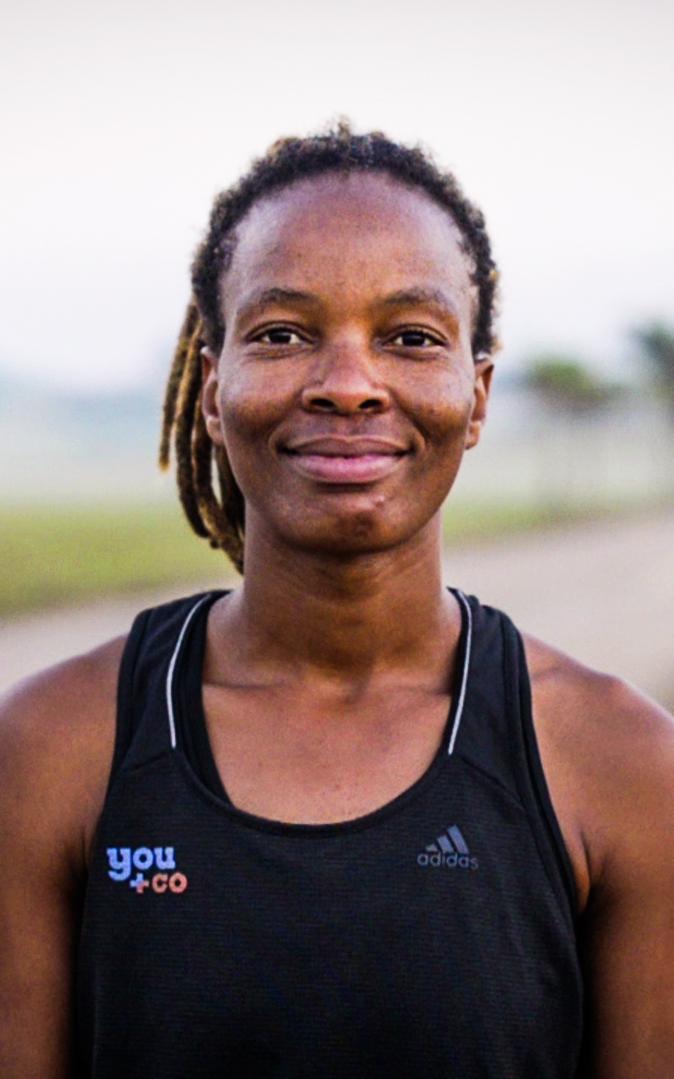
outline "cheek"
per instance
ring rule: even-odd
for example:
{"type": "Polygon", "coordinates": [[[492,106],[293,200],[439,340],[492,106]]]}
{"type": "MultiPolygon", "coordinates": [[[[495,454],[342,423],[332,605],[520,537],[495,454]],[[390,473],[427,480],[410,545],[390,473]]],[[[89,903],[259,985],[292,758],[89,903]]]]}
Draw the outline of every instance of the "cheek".
{"type": "Polygon", "coordinates": [[[224,370],[219,381],[219,408],[224,446],[234,478],[249,506],[269,504],[270,498],[277,502],[283,494],[279,491],[270,439],[293,407],[293,389],[285,386],[277,371],[269,367],[263,369],[232,366],[224,370]]]}
{"type": "Polygon", "coordinates": [[[253,451],[258,440],[278,422],[285,408],[276,391],[271,395],[266,381],[243,370],[232,370],[219,380],[219,408],[225,445],[231,460],[242,453],[253,451]]]}
{"type": "Polygon", "coordinates": [[[468,372],[458,369],[446,372],[432,383],[414,387],[414,402],[413,413],[417,424],[430,448],[436,447],[450,450],[456,446],[458,437],[463,435],[467,427],[471,412],[473,396],[473,382],[468,372]]]}

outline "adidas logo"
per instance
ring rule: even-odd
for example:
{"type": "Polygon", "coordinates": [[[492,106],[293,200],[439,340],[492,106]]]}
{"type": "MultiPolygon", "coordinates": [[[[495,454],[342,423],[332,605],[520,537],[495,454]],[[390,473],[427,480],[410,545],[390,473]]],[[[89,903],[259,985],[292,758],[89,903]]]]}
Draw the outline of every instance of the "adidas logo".
{"type": "Polygon", "coordinates": [[[447,828],[446,832],[437,837],[436,842],[427,845],[424,851],[417,856],[417,865],[424,867],[428,866],[435,867],[445,866],[449,868],[478,869],[479,864],[477,858],[471,856],[468,846],[460,830],[455,824],[447,828]]]}

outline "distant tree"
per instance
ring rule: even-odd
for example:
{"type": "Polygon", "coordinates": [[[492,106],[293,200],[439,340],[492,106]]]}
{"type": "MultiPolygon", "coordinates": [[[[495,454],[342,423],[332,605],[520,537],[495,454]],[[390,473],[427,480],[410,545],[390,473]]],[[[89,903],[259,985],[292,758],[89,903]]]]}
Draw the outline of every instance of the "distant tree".
{"type": "Polygon", "coordinates": [[[592,468],[588,467],[588,438],[591,425],[588,421],[601,409],[615,398],[622,388],[596,374],[580,360],[572,356],[554,353],[543,353],[530,359],[523,373],[523,382],[541,406],[538,422],[544,435],[540,440],[536,461],[538,479],[539,499],[566,502],[587,498],[604,472],[604,454],[598,452],[597,438],[591,438],[592,468]],[[550,422],[552,415],[558,422],[550,422]]]}
{"type": "Polygon", "coordinates": [[[572,415],[591,412],[606,404],[614,398],[620,389],[616,385],[595,374],[576,358],[557,354],[543,354],[531,359],[524,372],[524,384],[540,397],[545,404],[555,409],[572,415]]]}
{"type": "Polygon", "coordinates": [[[662,396],[666,402],[671,415],[674,420],[674,327],[661,322],[652,322],[633,330],[632,335],[639,347],[642,355],[650,366],[652,371],[657,390],[662,396]]]}

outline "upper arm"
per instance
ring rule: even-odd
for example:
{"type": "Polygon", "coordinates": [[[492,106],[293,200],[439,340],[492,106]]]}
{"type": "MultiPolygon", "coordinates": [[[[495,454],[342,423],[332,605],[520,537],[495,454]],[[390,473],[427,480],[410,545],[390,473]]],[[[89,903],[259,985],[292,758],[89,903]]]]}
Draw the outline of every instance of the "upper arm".
{"type": "Polygon", "coordinates": [[[590,1004],[592,1045],[596,1079],[628,1079],[637,1075],[645,1079],[664,1079],[672,1074],[674,1045],[674,722],[665,712],[623,684],[612,682],[604,706],[606,721],[602,766],[598,768],[593,811],[594,878],[584,919],[584,944],[590,1004]]]}
{"type": "Polygon", "coordinates": [[[102,804],[114,739],[116,672],[123,642],[115,641],[87,657],[79,657],[30,680],[5,699],[0,710],[0,956],[0,1073],[4,1079],[59,1079],[69,1071],[75,948],[86,866],[86,846],[102,804]]]}
{"type": "Polygon", "coordinates": [[[536,732],[550,793],[575,872],[580,909],[579,944],[588,997],[588,1046],[594,1079],[668,1079],[674,1071],[674,720],[665,711],[619,679],[592,671],[530,636],[526,637],[527,659],[531,676],[536,732]]]}

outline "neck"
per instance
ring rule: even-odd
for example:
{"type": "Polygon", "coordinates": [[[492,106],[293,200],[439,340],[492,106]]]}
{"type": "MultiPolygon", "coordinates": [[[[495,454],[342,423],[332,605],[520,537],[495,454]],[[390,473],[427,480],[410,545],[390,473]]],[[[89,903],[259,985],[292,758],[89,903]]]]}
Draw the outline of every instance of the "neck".
{"type": "Polygon", "coordinates": [[[243,586],[222,610],[229,640],[235,642],[236,657],[247,670],[252,668],[282,681],[304,677],[363,686],[378,676],[395,675],[396,681],[419,680],[420,671],[437,670],[438,677],[444,681],[449,645],[459,637],[460,617],[457,603],[442,584],[440,519],[437,514],[420,534],[394,549],[346,558],[282,547],[276,540],[253,528],[246,538],[246,573],[243,586]]]}

